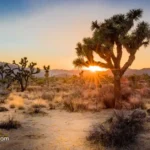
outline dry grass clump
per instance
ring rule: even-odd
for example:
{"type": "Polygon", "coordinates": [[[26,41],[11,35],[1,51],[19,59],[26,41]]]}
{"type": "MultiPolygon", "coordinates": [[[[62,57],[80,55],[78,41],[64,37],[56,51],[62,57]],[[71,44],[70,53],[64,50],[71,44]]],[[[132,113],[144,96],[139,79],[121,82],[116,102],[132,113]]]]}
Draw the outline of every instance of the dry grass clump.
{"type": "Polygon", "coordinates": [[[11,109],[12,108],[19,108],[17,109],[21,108],[24,108],[24,100],[21,96],[17,96],[19,95],[13,93],[13,95],[12,93],[8,99],[8,103],[11,109]],[[11,101],[10,99],[11,97],[11,101]]]}
{"type": "Polygon", "coordinates": [[[10,93],[9,91],[5,90],[4,90],[0,88],[0,103],[5,103],[10,93]]]}
{"type": "Polygon", "coordinates": [[[134,96],[134,92],[132,88],[127,86],[123,86],[121,90],[121,96],[122,100],[126,100],[124,101],[129,100],[129,99],[133,94],[134,96]]]}
{"type": "Polygon", "coordinates": [[[19,105],[21,106],[18,106],[19,111],[20,110],[24,110],[25,108],[26,107],[19,105]]]}
{"type": "Polygon", "coordinates": [[[143,88],[139,90],[141,91],[139,91],[142,96],[142,97],[146,98],[150,98],[150,88],[146,87],[143,88]]]}
{"type": "Polygon", "coordinates": [[[100,87],[98,98],[98,103],[101,103],[99,102],[103,103],[103,105],[107,108],[114,108],[115,103],[114,94],[114,90],[113,85],[109,84],[110,85],[103,85],[101,89],[100,87]]]}
{"type": "Polygon", "coordinates": [[[36,107],[34,108],[29,108],[27,112],[24,113],[26,113],[34,116],[35,114],[35,116],[39,115],[43,115],[41,116],[46,115],[48,114],[44,111],[43,111],[41,107],[36,107]]]}
{"type": "Polygon", "coordinates": [[[10,92],[8,90],[0,89],[0,95],[3,96],[8,96],[10,92]]]}
{"type": "Polygon", "coordinates": [[[5,107],[1,106],[0,106],[0,112],[4,112],[9,110],[5,107]]]}
{"type": "Polygon", "coordinates": [[[14,118],[13,117],[9,117],[8,120],[1,122],[0,123],[0,128],[3,129],[9,130],[14,129],[19,129],[17,128],[21,127],[21,125],[19,121],[14,120],[14,118]]]}
{"type": "Polygon", "coordinates": [[[121,111],[115,112],[113,117],[108,120],[104,123],[102,124],[98,124],[94,126],[92,131],[90,132],[88,137],[86,138],[93,143],[97,144],[101,144],[102,146],[109,147],[116,147],[120,149],[123,148],[129,148],[131,144],[133,144],[135,143],[140,132],[143,131],[145,122],[146,114],[144,111],[140,110],[136,110],[132,112],[132,113],[128,115],[124,113],[121,111]]]}
{"type": "Polygon", "coordinates": [[[6,98],[4,97],[0,97],[0,104],[4,104],[6,102],[6,98]]]}
{"type": "Polygon", "coordinates": [[[43,92],[41,96],[41,98],[46,100],[51,101],[54,99],[55,95],[55,93],[53,92],[43,92]]]}
{"type": "Polygon", "coordinates": [[[88,109],[88,105],[87,104],[82,101],[84,100],[77,98],[79,99],[75,98],[73,99],[68,99],[64,101],[64,109],[66,109],[66,110],[71,112],[84,111],[88,109]]]}
{"type": "Polygon", "coordinates": [[[130,97],[129,102],[133,109],[136,108],[141,108],[143,104],[143,102],[140,95],[135,95],[130,97]]]}
{"type": "Polygon", "coordinates": [[[29,86],[27,89],[28,92],[35,92],[42,91],[43,88],[40,86],[29,86]]]}
{"type": "Polygon", "coordinates": [[[9,107],[13,109],[17,106],[14,104],[10,104],[9,107]]]}
{"type": "Polygon", "coordinates": [[[49,109],[52,110],[56,108],[55,105],[50,103],[49,105],[49,109]]]}
{"type": "Polygon", "coordinates": [[[41,95],[42,91],[35,91],[33,92],[25,92],[22,96],[22,98],[30,100],[33,100],[41,98],[41,95]]]}
{"type": "Polygon", "coordinates": [[[45,100],[41,99],[36,99],[38,100],[34,100],[32,104],[32,107],[35,108],[43,108],[47,107],[47,102],[45,100]]]}
{"type": "Polygon", "coordinates": [[[82,93],[84,99],[94,98],[98,98],[97,97],[99,94],[99,89],[93,89],[95,90],[89,89],[86,90],[86,88],[82,93]]]}

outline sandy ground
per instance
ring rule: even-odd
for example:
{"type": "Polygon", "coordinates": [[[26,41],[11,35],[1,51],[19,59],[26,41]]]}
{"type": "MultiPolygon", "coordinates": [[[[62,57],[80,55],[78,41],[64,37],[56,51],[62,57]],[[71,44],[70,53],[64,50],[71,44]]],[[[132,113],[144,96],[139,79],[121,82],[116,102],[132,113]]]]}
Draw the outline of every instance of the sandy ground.
{"type": "MultiPolygon", "coordinates": [[[[23,113],[24,110],[10,110],[12,111],[0,113],[0,117],[2,121],[10,115],[14,115],[17,120],[20,120],[22,127],[16,130],[9,130],[11,131],[2,130],[0,131],[9,137],[9,141],[1,142],[0,143],[0,150],[95,150],[94,146],[89,144],[86,140],[86,137],[93,124],[100,122],[103,122],[112,114],[113,110],[102,110],[101,112],[91,113],[93,112],[75,113],[70,113],[65,111],[57,110],[47,110],[48,115],[40,115],[32,116],[28,114],[23,113]]],[[[150,132],[141,135],[140,142],[139,146],[132,148],[132,150],[150,150],[150,132]]],[[[103,149],[98,149],[101,150],[103,149]]]]}
{"type": "Polygon", "coordinates": [[[15,113],[15,110],[10,110],[12,111],[0,113],[0,118],[2,119],[7,118],[10,114],[14,116],[15,116],[15,118],[21,122],[22,126],[20,129],[7,131],[5,130],[1,130],[2,133],[4,133],[9,136],[9,141],[1,142],[0,145],[0,150],[91,150],[93,149],[86,140],[86,136],[88,135],[88,132],[92,126],[94,124],[98,122],[103,122],[109,117],[113,110],[105,110],[98,113],[92,113],[88,112],[82,113],[70,113],[65,111],[55,110],[50,110],[46,112],[49,114],[42,116],[40,115],[32,116],[28,114],[22,114],[23,110],[17,110],[15,113]]]}

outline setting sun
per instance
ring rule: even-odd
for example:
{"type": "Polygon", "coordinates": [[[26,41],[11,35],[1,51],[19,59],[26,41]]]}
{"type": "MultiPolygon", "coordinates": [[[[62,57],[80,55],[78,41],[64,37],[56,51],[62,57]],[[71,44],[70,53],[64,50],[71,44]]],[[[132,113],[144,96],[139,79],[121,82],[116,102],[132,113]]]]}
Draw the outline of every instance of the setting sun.
{"type": "Polygon", "coordinates": [[[83,68],[84,70],[88,70],[92,72],[101,71],[106,71],[106,69],[104,68],[102,68],[98,66],[91,66],[83,68]]]}

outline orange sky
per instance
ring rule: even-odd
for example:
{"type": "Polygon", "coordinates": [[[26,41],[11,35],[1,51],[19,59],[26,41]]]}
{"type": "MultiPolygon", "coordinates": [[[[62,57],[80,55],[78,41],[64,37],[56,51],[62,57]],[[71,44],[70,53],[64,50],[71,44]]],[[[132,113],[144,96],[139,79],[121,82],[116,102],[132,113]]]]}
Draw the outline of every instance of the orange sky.
{"type": "MultiPolygon", "coordinates": [[[[39,67],[41,67],[44,65],[50,65],[52,69],[74,69],[72,62],[76,55],[75,51],[76,43],[80,41],[85,37],[91,36],[92,34],[90,27],[92,21],[97,20],[100,22],[116,13],[124,13],[133,8],[143,8],[144,12],[143,19],[150,23],[149,15],[150,11],[148,7],[149,2],[143,1],[129,1],[119,2],[115,0],[113,4],[111,0],[103,1],[105,0],[97,1],[99,0],[88,1],[90,0],[84,1],[84,0],[77,3],[77,1],[65,1],[62,3],[46,3],[46,2],[41,5],[42,1],[39,5],[32,0],[26,7],[22,7],[27,11],[20,11],[16,13],[8,13],[1,12],[1,16],[2,15],[6,14],[0,18],[0,57],[0,61],[10,62],[15,59],[17,62],[22,57],[26,56],[31,61],[37,62],[39,67]],[[26,10],[28,7],[28,11],[26,10]]],[[[150,62],[149,58],[150,54],[150,47],[142,48],[137,52],[136,59],[131,67],[136,69],[150,67],[150,62]]],[[[126,52],[124,52],[123,59],[122,63],[124,63],[128,56],[126,52]]],[[[15,10],[20,6],[16,6],[15,10]]]]}

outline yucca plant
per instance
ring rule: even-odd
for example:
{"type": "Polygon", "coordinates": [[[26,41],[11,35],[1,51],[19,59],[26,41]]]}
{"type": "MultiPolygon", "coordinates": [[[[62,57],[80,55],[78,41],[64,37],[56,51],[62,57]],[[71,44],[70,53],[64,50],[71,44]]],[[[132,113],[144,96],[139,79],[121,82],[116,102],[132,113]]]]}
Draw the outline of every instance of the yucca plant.
{"type": "Polygon", "coordinates": [[[105,68],[107,68],[111,70],[114,76],[114,88],[115,106],[116,108],[120,108],[122,104],[121,103],[121,78],[130,65],[131,66],[134,60],[135,60],[135,56],[137,52],[142,46],[146,47],[149,43],[150,37],[150,27],[148,23],[143,21],[142,22],[136,22],[143,16],[142,15],[143,11],[140,9],[133,9],[131,10],[125,14],[119,14],[115,15],[108,19],[105,19],[103,23],[99,23],[96,21],[92,22],[92,30],[94,31],[92,37],[84,38],[82,43],[78,43],[76,49],[77,59],[74,60],[73,63],[76,67],[80,67],[87,66],[85,67],[94,66],[99,66],[105,68]],[[126,50],[129,54],[129,56],[127,60],[124,64],[125,65],[121,66],[121,62],[123,55],[123,51],[126,50]],[[98,61],[94,60],[94,53],[97,53],[99,57],[100,57],[100,61],[98,61]],[[135,21],[137,24],[135,27],[135,21]],[[117,51],[116,55],[115,51],[117,51]],[[103,61],[101,61],[102,58],[103,61]]]}

